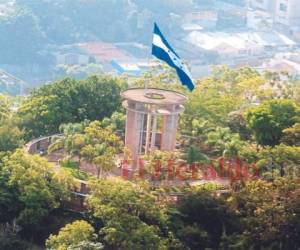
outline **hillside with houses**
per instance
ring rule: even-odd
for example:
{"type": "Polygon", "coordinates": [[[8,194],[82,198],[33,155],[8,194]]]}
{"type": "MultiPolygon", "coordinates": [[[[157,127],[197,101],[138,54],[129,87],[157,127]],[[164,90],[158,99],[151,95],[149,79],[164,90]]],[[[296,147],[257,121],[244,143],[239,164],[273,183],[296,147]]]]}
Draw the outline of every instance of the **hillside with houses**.
{"type": "Polygon", "coordinates": [[[205,0],[183,1],[175,0],[153,1],[149,5],[148,1],[136,0],[102,1],[88,0],[38,1],[13,0],[0,2],[0,30],[5,36],[0,37],[0,68],[8,73],[29,83],[29,89],[43,84],[60,77],[70,76],[80,79],[88,75],[106,73],[116,75],[139,75],[151,68],[154,63],[151,57],[151,45],[153,22],[158,22],[181,56],[187,60],[194,79],[211,74],[213,66],[224,65],[233,68],[248,66],[254,67],[261,72],[268,70],[274,71],[278,73],[286,71],[295,77],[299,77],[299,64],[296,58],[299,52],[299,28],[300,18],[294,0],[284,4],[279,0],[274,1],[264,0],[262,4],[255,0],[217,0],[209,1],[205,0]]]}

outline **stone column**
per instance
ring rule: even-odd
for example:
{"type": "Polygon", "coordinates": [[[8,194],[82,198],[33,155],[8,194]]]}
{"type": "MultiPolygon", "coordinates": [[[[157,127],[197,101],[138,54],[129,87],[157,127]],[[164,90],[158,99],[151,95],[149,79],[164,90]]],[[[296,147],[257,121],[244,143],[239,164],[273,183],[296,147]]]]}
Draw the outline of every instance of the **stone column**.
{"type": "Polygon", "coordinates": [[[161,150],[170,151],[174,150],[176,145],[176,135],[178,120],[178,114],[170,114],[172,115],[168,115],[164,116],[163,123],[162,131],[162,135],[161,150]]]}
{"type": "Polygon", "coordinates": [[[139,154],[139,150],[141,138],[141,133],[143,122],[142,122],[144,117],[143,114],[129,110],[127,110],[126,131],[125,145],[130,151],[133,157],[133,160],[136,161],[139,154]]]}

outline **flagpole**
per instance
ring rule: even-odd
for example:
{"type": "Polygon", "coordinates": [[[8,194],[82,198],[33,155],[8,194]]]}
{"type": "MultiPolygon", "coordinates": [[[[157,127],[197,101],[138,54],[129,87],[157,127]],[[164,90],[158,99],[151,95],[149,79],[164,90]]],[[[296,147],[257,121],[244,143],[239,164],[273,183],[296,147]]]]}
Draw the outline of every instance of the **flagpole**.
{"type": "MultiPolygon", "coordinates": [[[[148,91],[148,80],[146,80],[144,84],[145,95],[148,91]]],[[[150,68],[151,55],[147,57],[148,70],[150,68]]],[[[151,47],[150,48],[151,50],[151,47]]]]}
{"type": "MultiPolygon", "coordinates": [[[[152,50],[153,40],[153,36],[152,34],[152,39],[150,47],[150,55],[148,55],[147,60],[148,66],[150,69],[150,65],[152,64],[150,64],[152,56],[152,50]]],[[[144,88],[146,94],[148,91],[148,81],[145,81],[144,88]]],[[[154,35],[154,31],[153,29],[153,33],[154,35]]],[[[155,21],[154,24],[155,26],[155,21]]]]}
{"type": "MultiPolygon", "coordinates": [[[[145,94],[148,92],[148,80],[145,80],[144,86],[145,94]]],[[[147,61],[148,67],[150,64],[150,56],[148,56],[147,61]]]]}
{"type": "MultiPolygon", "coordinates": [[[[150,140],[152,141],[151,134],[152,114],[152,108],[150,105],[147,115],[146,133],[145,150],[145,154],[148,154],[150,151],[151,147],[150,140]]],[[[150,47],[150,55],[148,55],[147,60],[147,62],[150,70],[150,63],[152,55],[152,51],[153,37],[152,40],[150,47]]],[[[145,96],[148,92],[148,80],[146,80],[144,84],[144,86],[145,96]]]]}

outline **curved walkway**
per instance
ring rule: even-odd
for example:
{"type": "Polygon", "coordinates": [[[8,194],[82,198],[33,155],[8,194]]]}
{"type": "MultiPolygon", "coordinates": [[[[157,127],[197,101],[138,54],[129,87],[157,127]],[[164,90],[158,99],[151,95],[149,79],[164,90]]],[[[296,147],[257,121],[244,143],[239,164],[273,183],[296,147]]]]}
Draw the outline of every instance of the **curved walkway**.
{"type": "MultiPolygon", "coordinates": [[[[64,159],[63,150],[58,150],[48,155],[47,153],[48,149],[52,142],[52,138],[62,137],[64,134],[55,134],[53,135],[40,137],[29,142],[25,145],[26,151],[31,154],[39,154],[43,156],[50,162],[54,163],[58,168],[61,161],[64,159]]],[[[177,186],[181,186],[187,183],[192,186],[202,185],[208,183],[212,183],[217,184],[221,186],[230,186],[230,180],[226,178],[217,178],[213,180],[190,180],[182,181],[174,179],[173,181],[169,181],[170,186],[171,185],[177,186]]],[[[129,176],[133,173],[131,165],[128,169],[124,169],[119,165],[121,164],[117,164],[109,174],[109,176],[114,177],[122,176],[125,178],[123,171],[129,171],[129,176]]],[[[80,170],[97,177],[97,170],[93,165],[86,162],[82,160],[80,166],[80,170]]],[[[154,186],[159,185],[159,181],[152,181],[154,186]]],[[[119,156],[118,162],[122,162],[122,156],[119,156]]]]}

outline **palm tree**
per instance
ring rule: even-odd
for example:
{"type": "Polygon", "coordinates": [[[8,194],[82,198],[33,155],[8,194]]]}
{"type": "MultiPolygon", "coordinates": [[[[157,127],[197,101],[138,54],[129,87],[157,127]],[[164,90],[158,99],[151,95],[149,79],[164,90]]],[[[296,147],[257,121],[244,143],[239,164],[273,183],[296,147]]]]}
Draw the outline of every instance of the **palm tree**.
{"type": "Polygon", "coordinates": [[[198,162],[202,162],[206,163],[209,162],[209,157],[205,154],[200,151],[197,147],[193,146],[191,146],[188,150],[186,154],[187,162],[189,164],[195,163],[198,162]]]}
{"type": "Polygon", "coordinates": [[[207,140],[204,142],[208,145],[213,147],[216,153],[222,154],[224,156],[231,156],[229,157],[237,156],[238,154],[239,149],[244,145],[243,141],[240,140],[240,138],[239,134],[232,133],[230,129],[229,128],[225,128],[217,127],[214,131],[207,134],[207,140]]]}
{"type": "Polygon", "coordinates": [[[86,121],[82,122],[84,123],[70,124],[62,125],[60,128],[61,131],[63,131],[63,136],[56,137],[56,138],[49,147],[48,149],[48,153],[52,153],[58,150],[63,149],[65,154],[69,155],[71,157],[76,157],[76,155],[79,159],[79,164],[81,163],[81,159],[82,157],[80,152],[86,143],[86,139],[83,133],[84,129],[86,126],[86,121]]]}

